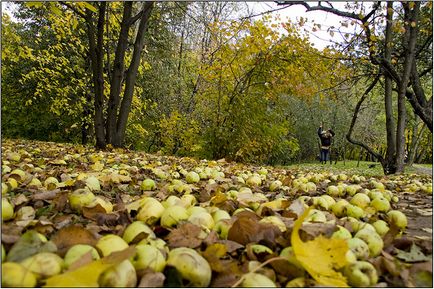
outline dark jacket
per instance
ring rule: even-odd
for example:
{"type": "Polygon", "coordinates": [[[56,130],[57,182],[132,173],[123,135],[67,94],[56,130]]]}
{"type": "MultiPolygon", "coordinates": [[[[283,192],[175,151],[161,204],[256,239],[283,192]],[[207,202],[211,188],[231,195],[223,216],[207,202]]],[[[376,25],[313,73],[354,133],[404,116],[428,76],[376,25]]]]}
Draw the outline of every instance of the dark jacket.
{"type": "Polygon", "coordinates": [[[325,146],[328,147],[331,145],[331,141],[332,137],[336,134],[330,129],[329,131],[331,135],[327,136],[327,134],[326,133],[322,134],[322,129],[323,128],[319,127],[318,132],[318,134],[320,138],[321,142],[321,146],[325,146]]]}

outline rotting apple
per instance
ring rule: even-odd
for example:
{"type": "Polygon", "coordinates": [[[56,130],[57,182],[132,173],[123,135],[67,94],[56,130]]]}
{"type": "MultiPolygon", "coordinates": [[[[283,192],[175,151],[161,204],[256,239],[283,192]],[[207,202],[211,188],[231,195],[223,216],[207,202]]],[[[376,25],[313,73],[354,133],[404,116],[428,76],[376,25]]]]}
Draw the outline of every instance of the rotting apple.
{"type": "Polygon", "coordinates": [[[83,189],[78,189],[69,194],[68,198],[71,208],[75,210],[81,210],[82,207],[90,205],[94,200],[95,196],[89,189],[85,188],[83,189]]]}
{"type": "Polygon", "coordinates": [[[200,181],[200,177],[199,174],[193,171],[191,171],[187,173],[186,178],[187,183],[196,183],[200,181]]]}
{"type": "Polygon", "coordinates": [[[338,230],[337,230],[332,234],[331,238],[334,239],[345,239],[345,240],[353,238],[351,234],[346,228],[339,225],[337,226],[338,230]]]}
{"type": "Polygon", "coordinates": [[[145,224],[150,225],[154,225],[161,217],[165,209],[163,206],[157,199],[153,198],[148,198],[139,209],[136,219],[137,218],[138,221],[143,221],[145,224]]]}
{"type": "Polygon", "coordinates": [[[347,242],[349,248],[355,255],[359,260],[364,260],[368,258],[370,253],[369,250],[369,248],[365,241],[362,240],[362,239],[355,237],[354,238],[348,239],[347,242]]]}

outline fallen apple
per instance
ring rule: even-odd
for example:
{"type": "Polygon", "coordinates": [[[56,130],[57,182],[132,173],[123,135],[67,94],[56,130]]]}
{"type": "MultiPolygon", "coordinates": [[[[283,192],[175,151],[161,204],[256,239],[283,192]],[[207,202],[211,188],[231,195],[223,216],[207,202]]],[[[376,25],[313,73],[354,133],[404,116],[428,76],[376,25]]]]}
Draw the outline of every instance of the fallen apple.
{"type": "Polygon", "coordinates": [[[68,198],[71,208],[75,210],[79,211],[84,207],[89,205],[94,201],[95,197],[95,196],[89,189],[85,188],[83,189],[78,189],[69,194],[68,198]]]}
{"type": "Polygon", "coordinates": [[[345,240],[353,238],[351,234],[346,228],[339,225],[337,226],[338,230],[333,233],[331,237],[333,239],[345,239],[345,240]]]}
{"type": "Polygon", "coordinates": [[[251,176],[246,180],[246,184],[252,187],[259,186],[261,185],[262,181],[262,180],[259,175],[255,175],[257,174],[251,176]]]}
{"type": "MultiPolygon", "coordinates": [[[[129,244],[130,243],[137,237],[140,235],[138,234],[143,234],[143,238],[156,238],[155,234],[150,227],[143,222],[141,221],[135,221],[127,226],[123,234],[123,240],[129,244]]],[[[135,240],[138,241],[140,240],[135,240]]]]}
{"type": "Polygon", "coordinates": [[[92,191],[99,191],[101,189],[99,180],[94,176],[89,176],[85,181],[87,187],[92,191]]]}
{"type": "Polygon", "coordinates": [[[50,252],[42,252],[27,258],[20,262],[21,265],[28,270],[32,271],[34,273],[43,278],[56,275],[60,273],[64,265],[64,262],[62,258],[55,254],[50,252]]]}
{"type": "Polygon", "coordinates": [[[136,271],[130,260],[125,260],[103,272],[99,278],[98,282],[101,287],[136,287],[137,283],[137,276],[136,271]]]}
{"type": "Polygon", "coordinates": [[[95,246],[101,253],[101,255],[105,257],[106,256],[110,255],[112,252],[121,251],[127,248],[128,248],[128,243],[123,239],[117,235],[112,234],[108,234],[100,238],[97,242],[95,246]]]}
{"type": "Polygon", "coordinates": [[[270,191],[275,191],[281,188],[282,186],[282,182],[278,180],[273,181],[270,185],[269,188],[270,191]]]}
{"type": "Polygon", "coordinates": [[[152,245],[143,244],[136,246],[136,253],[133,259],[133,265],[136,270],[140,270],[149,268],[156,272],[162,272],[166,264],[166,260],[160,250],[152,245]]]}
{"type": "Polygon", "coordinates": [[[243,287],[252,287],[257,288],[257,287],[261,288],[272,287],[272,288],[277,287],[276,285],[271,279],[264,275],[257,273],[250,272],[245,274],[244,273],[243,278],[244,278],[240,286],[243,287]]]}
{"type": "Polygon", "coordinates": [[[407,218],[404,213],[401,212],[397,210],[392,210],[387,213],[388,221],[388,222],[391,227],[393,225],[397,227],[402,230],[406,228],[408,223],[407,218]]]}
{"type": "Polygon", "coordinates": [[[386,212],[390,210],[390,203],[387,199],[382,196],[379,196],[371,201],[370,204],[376,211],[381,212],[386,212]]]}
{"type": "Polygon", "coordinates": [[[207,212],[200,212],[193,214],[188,217],[187,221],[193,224],[197,225],[201,227],[204,227],[208,229],[212,229],[214,227],[215,223],[213,217],[207,212]]]}
{"type": "Polygon", "coordinates": [[[229,219],[231,218],[230,214],[226,211],[221,209],[219,209],[212,213],[212,217],[213,217],[215,223],[216,223],[221,220],[225,219],[229,219]]]}
{"type": "Polygon", "coordinates": [[[388,222],[386,222],[382,220],[378,220],[373,223],[372,224],[372,225],[375,229],[378,234],[382,237],[384,237],[387,233],[389,231],[389,227],[387,223],[388,222]]]}
{"type": "Polygon", "coordinates": [[[93,260],[101,259],[96,249],[93,247],[89,245],[85,244],[76,244],[69,248],[66,254],[65,253],[64,261],[65,267],[68,268],[75,262],[81,258],[87,253],[90,252],[93,260]]]}
{"type": "Polygon", "coordinates": [[[2,220],[5,221],[12,219],[14,216],[14,208],[12,204],[5,198],[2,198],[2,220]]]}
{"type": "Polygon", "coordinates": [[[263,217],[259,222],[260,223],[272,224],[278,227],[281,232],[285,232],[287,229],[285,223],[279,217],[275,216],[265,216],[267,217],[263,217]]]}
{"type": "Polygon", "coordinates": [[[149,178],[146,178],[146,179],[142,181],[140,188],[143,191],[151,191],[156,189],[156,184],[154,180],[149,178]]]}
{"type": "Polygon", "coordinates": [[[357,193],[351,198],[350,203],[351,204],[357,206],[360,208],[364,209],[365,208],[369,205],[371,201],[368,195],[367,195],[363,193],[357,193]]]}
{"type": "Polygon", "coordinates": [[[200,181],[200,176],[198,175],[199,174],[193,171],[191,171],[187,173],[186,178],[187,183],[196,183],[200,181]]]}
{"type": "Polygon", "coordinates": [[[151,197],[146,199],[142,206],[140,207],[136,218],[137,218],[138,221],[143,221],[145,224],[150,225],[154,225],[161,217],[165,209],[163,205],[156,199],[151,197]]]}
{"type": "Polygon", "coordinates": [[[349,249],[355,254],[356,258],[360,260],[364,260],[368,258],[370,253],[368,245],[362,239],[355,237],[354,238],[348,239],[347,242],[349,249]]]}
{"type": "Polygon", "coordinates": [[[370,229],[361,229],[353,236],[362,240],[368,245],[370,254],[371,257],[375,257],[379,255],[381,252],[383,248],[384,244],[382,239],[378,233],[377,232],[370,229]]]}
{"type": "Polygon", "coordinates": [[[177,225],[180,221],[187,220],[189,216],[186,209],[181,206],[175,205],[165,209],[162,215],[160,220],[160,224],[164,227],[168,227],[169,228],[177,225]]]}
{"type": "Polygon", "coordinates": [[[346,266],[344,270],[344,274],[347,278],[348,282],[351,286],[360,287],[369,287],[377,284],[378,280],[378,276],[377,272],[375,268],[371,263],[364,261],[357,261],[346,266]]]}
{"type": "Polygon", "coordinates": [[[334,185],[331,185],[327,187],[326,192],[329,195],[334,197],[338,197],[340,195],[338,187],[334,185]]]}
{"type": "Polygon", "coordinates": [[[6,262],[2,264],[1,276],[2,275],[1,279],[1,283],[2,287],[14,287],[12,288],[21,287],[35,287],[37,283],[36,275],[24,267],[20,264],[13,262],[6,262]]]}
{"type": "Polygon", "coordinates": [[[167,264],[173,267],[175,267],[182,277],[190,282],[189,286],[198,287],[206,287],[210,284],[212,272],[210,266],[206,260],[196,251],[190,248],[180,247],[182,248],[176,248],[171,250],[168,255],[167,264]]]}
{"type": "Polygon", "coordinates": [[[340,199],[342,200],[338,200],[335,204],[331,205],[331,207],[330,208],[334,215],[335,215],[338,217],[344,217],[346,214],[346,209],[349,204],[345,199],[340,199]]]}

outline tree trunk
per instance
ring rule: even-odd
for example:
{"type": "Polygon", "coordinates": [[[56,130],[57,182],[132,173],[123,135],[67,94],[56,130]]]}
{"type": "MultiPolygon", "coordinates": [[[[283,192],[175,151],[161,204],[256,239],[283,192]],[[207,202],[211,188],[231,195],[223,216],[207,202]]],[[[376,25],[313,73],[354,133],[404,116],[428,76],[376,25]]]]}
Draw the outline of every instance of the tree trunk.
{"type": "Polygon", "coordinates": [[[132,13],[132,6],[133,2],[125,2],[124,7],[122,21],[114,59],[110,90],[110,94],[107,111],[106,130],[106,139],[107,143],[112,143],[116,134],[116,122],[118,113],[118,109],[120,101],[120,96],[122,87],[124,70],[125,68],[125,56],[128,45],[128,37],[130,25],[130,20],[132,13]]]}
{"type": "Polygon", "coordinates": [[[96,147],[101,149],[105,148],[106,144],[105,140],[104,121],[103,109],[104,103],[104,90],[103,67],[103,60],[104,56],[103,49],[103,39],[105,15],[106,2],[100,2],[98,9],[98,18],[96,30],[93,21],[92,13],[90,10],[86,10],[86,20],[88,28],[89,48],[92,69],[94,90],[94,123],[96,139],[96,147]]]}
{"type": "Polygon", "coordinates": [[[126,76],[125,85],[125,89],[121,105],[117,122],[116,136],[113,142],[113,145],[118,147],[122,146],[124,141],[127,122],[129,113],[131,109],[131,104],[133,96],[134,91],[134,87],[137,76],[138,69],[140,62],[140,58],[144,45],[145,33],[147,29],[152,9],[154,5],[154,2],[144,2],[144,6],[143,11],[141,16],[137,34],[136,39],[134,43],[134,48],[131,62],[127,71],[126,76]]]}
{"type": "MultiPolygon", "coordinates": [[[[426,126],[422,125],[421,129],[418,132],[419,122],[416,122],[416,125],[414,126],[411,143],[410,146],[408,156],[408,160],[407,164],[410,166],[412,166],[414,162],[416,157],[416,153],[418,149],[420,140],[422,135],[424,131],[426,126]]],[[[415,115],[416,121],[417,119],[417,115],[415,115]]]]}
{"type": "MultiPolygon", "coordinates": [[[[387,166],[386,170],[392,174],[396,171],[395,157],[396,151],[395,125],[393,113],[392,102],[392,79],[387,70],[384,70],[385,86],[385,97],[384,99],[385,103],[386,125],[387,148],[385,158],[385,163],[387,166]]],[[[391,46],[392,32],[393,10],[393,1],[387,2],[386,19],[387,17],[386,26],[384,52],[384,56],[387,61],[391,61],[391,46]]]]}
{"type": "Polygon", "coordinates": [[[410,9],[409,3],[402,3],[405,13],[404,19],[406,24],[404,26],[406,30],[403,39],[404,54],[405,56],[403,71],[401,78],[401,81],[398,86],[398,117],[396,137],[396,146],[397,150],[396,157],[396,164],[397,168],[396,172],[401,173],[404,171],[405,145],[405,136],[406,114],[405,102],[406,100],[406,92],[413,64],[415,60],[415,49],[417,37],[417,21],[420,2],[416,2],[413,9],[410,9]],[[415,23],[414,28],[411,23],[415,23]]]}

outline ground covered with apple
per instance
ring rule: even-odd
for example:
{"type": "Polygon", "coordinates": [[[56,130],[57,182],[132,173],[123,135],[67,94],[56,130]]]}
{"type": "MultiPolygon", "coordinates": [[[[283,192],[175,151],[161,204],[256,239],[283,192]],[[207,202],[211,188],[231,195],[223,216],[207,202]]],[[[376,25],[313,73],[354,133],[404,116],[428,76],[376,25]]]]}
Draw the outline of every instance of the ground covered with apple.
{"type": "Polygon", "coordinates": [[[18,140],[4,140],[2,146],[2,287],[292,287],[337,286],[366,287],[432,287],[432,176],[416,174],[376,177],[308,169],[288,169],[249,165],[220,160],[212,161],[154,155],[120,149],[101,151],[77,145],[18,140]]]}

